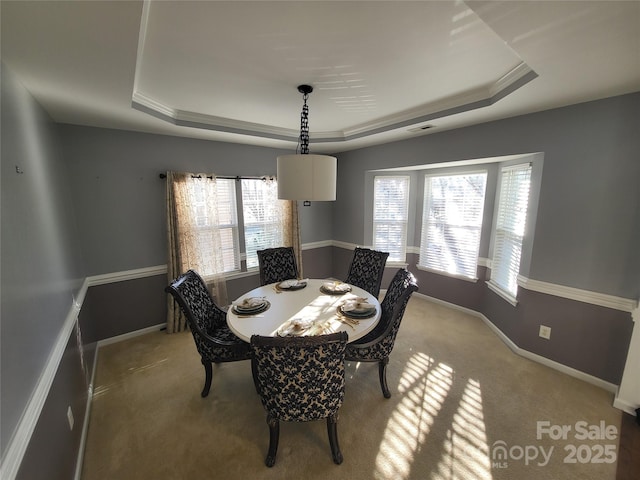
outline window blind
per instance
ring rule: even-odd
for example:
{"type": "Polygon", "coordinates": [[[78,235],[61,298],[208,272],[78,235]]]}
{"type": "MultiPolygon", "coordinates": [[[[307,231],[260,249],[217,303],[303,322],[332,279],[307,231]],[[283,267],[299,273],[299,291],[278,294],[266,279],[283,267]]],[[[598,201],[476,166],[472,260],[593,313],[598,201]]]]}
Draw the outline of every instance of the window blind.
{"type": "Polygon", "coordinates": [[[236,183],[234,179],[216,179],[217,189],[218,217],[218,222],[220,234],[221,247],[225,272],[235,271],[240,269],[237,210],[236,193],[236,183]]]}
{"type": "Polygon", "coordinates": [[[247,268],[253,268],[258,266],[257,250],[276,247],[284,245],[283,231],[281,224],[281,210],[277,196],[277,182],[251,179],[242,179],[242,195],[244,224],[245,246],[247,268]]]}
{"type": "Polygon", "coordinates": [[[531,164],[526,164],[502,168],[501,173],[499,200],[493,251],[493,255],[491,271],[491,281],[499,288],[515,298],[517,293],[517,277],[519,273],[523,240],[525,232],[531,177],[531,164]]]}
{"type": "Polygon", "coordinates": [[[477,278],[477,265],[483,214],[487,172],[478,173],[460,174],[444,176],[425,176],[425,185],[419,266],[456,276],[472,279],[477,278]]]}
{"type": "Polygon", "coordinates": [[[388,260],[402,262],[406,261],[406,245],[408,213],[410,176],[376,176],[374,180],[373,245],[375,250],[389,252],[388,260]]]}

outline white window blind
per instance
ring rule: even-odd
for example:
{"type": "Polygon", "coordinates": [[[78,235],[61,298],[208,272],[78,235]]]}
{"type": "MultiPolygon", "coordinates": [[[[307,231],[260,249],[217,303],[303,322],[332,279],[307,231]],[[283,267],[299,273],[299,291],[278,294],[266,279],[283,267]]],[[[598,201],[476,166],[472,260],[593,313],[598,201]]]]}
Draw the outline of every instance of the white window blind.
{"type": "Polygon", "coordinates": [[[475,173],[440,176],[426,175],[420,251],[419,266],[452,275],[472,279],[477,278],[477,265],[483,214],[487,173],[475,173]]]}
{"type": "Polygon", "coordinates": [[[373,242],[374,249],[381,251],[389,252],[388,260],[402,262],[406,261],[406,245],[408,213],[410,176],[376,176],[374,180],[373,242]]]}
{"type": "Polygon", "coordinates": [[[261,179],[242,179],[242,194],[244,225],[245,247],[247,268],[253,268],[258,266],[257,251],[267,248],[279,247],[284,245],[282,222],[282,210],[277,197],[277,182],[270,180],[266,181],[261,179]]]}
{"type": "Polygon", "coordinates": [[[511,296],[515,298],[517,293],[517,276],[519,272],[521,258],[523,237],[525,232],[531,177],[531,164],[525,164],[502,168],[501,175],[498,209],[494,239],[493,256],[491,270],[491,282],[511,296]]]}
{"type": "Polygon", "coordinates": [[[220,240],[225,272],[235,271],[240,269],[237,210],[236,193],[236,181],[233,179],[216,179],[217,187],[218,223],[218,227],[220,231],[220,240]]]}

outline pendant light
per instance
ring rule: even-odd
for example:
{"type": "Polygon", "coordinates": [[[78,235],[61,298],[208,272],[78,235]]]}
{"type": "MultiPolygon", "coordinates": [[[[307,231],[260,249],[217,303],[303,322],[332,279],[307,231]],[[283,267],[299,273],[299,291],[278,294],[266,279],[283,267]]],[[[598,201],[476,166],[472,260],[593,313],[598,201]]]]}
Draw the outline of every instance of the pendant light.
{"type": "Polygon", "coordinates": [[[333,156],[309,154],[309,131],[307,98],[314,88],[308,85],[300,85],[297,90],[303,94],[304,103],[301,115],[301,127],[299,141],[300,153],[277,156],[278,199],[286,200],[335,201],[336,195],[337,159],[333,156]]]}

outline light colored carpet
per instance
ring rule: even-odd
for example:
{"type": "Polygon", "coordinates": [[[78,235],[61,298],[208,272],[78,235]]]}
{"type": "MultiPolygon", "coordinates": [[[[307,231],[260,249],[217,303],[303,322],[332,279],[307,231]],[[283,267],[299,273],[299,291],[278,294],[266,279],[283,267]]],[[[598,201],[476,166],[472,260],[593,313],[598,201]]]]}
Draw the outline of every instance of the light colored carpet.
{"type": "Polygon", "coordinates": [[[388,379],[393,398],[384,399],[380,390],[376,364],[348,363],[346,394],[337,429],[344,460],[339,466],[332,463],[325,422],[281,423],[280,444],[275,466],[270,469],[263,465],[269,439],[264,410],[254,389],[249,361],[214,366],[214,381],[208,398],[199,397],[205,375],[190,333],[167,335],[161,331],[100,348],[83,469],[83,480],[236,479],[391,479],[573,479],[614,480],[616,465],[608,462],[617,456],[621,413],[612,406],[613,394],[513,354],[479,318],[414,296],[410,301],[389,363],[388,379]],[[576,438],[576,422],[584,422],[594,437],[602,424],[619,433],[614,440],[576,438]],[[565,439],[537,438],[537,422],[548,422],[549,426],[570,426],[565,439]],[[506,459],[497,458],[501,446],[506,449],[506,459]]]}

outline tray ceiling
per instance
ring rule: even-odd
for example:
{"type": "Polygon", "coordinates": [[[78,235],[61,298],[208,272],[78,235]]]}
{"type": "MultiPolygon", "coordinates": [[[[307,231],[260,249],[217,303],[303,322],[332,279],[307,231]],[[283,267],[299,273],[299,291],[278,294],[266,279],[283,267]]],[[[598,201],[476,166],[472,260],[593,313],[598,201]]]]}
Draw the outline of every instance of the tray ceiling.
{"type": "Polygon", "coordinates": [[[315,87],[308,100],[312,153],[336,152],[609,96],[640,90],[640,2],[484,2],[440,1],[222,2],[216,1],[98,2],[2,2],[2,58],[56,121],[295,149],[300,125],[302,98],[296,86],[305,83],[315,87]]]}

